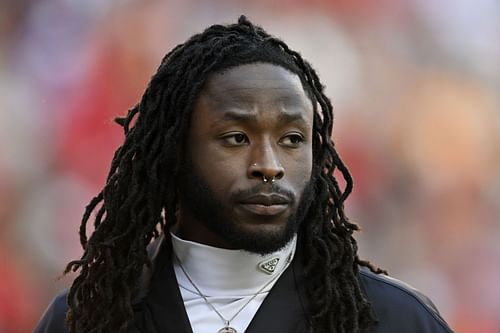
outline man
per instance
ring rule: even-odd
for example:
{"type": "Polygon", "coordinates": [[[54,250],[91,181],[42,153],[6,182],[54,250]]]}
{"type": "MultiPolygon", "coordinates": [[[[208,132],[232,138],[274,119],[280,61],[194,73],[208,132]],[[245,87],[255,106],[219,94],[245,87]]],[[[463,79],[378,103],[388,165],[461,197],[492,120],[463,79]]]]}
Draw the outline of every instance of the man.
{"type": "Polygon", "coordinates": [[[70,263],[65,271],[80,271],[70,290],[57,296],[46,312],[34,332],[264,332],[451,332],[428,298],[403,283],[382,275],[383,271],[358,258],[353,232],[359,228],[345,216],[343,204],[352,189],[352,179],[332,143],[332,107],[315,72],[301,56],[242,16],[237,24],[212,26],[175,48],[166,55],[138,105],[117,121],[125,130],[125,141],[115,154],[105,188],[89,203],[79,232],[84,253],[81,259],[70,263]],[[335,169],[339,169],[348,184],[343,192],[332,174],[335,169]],[[86,225],[93,212],[95,230],[89,239],[86,235],[86,225]]]}

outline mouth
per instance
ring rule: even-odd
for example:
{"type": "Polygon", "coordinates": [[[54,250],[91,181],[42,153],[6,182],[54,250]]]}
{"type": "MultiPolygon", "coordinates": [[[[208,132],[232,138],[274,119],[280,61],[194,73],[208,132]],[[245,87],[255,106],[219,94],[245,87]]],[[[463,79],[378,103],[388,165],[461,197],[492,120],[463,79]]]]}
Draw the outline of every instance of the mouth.
{"type": "Polygon", "coordinates": [[[279,215],[280,214],[287,210],[291,202],[291,200],[285,196],[278,194],[267,194],[262,193],[250,196],[239,202],[240,207],[244,210],[251,213],[256,215],[269,216],[279,215]]]}

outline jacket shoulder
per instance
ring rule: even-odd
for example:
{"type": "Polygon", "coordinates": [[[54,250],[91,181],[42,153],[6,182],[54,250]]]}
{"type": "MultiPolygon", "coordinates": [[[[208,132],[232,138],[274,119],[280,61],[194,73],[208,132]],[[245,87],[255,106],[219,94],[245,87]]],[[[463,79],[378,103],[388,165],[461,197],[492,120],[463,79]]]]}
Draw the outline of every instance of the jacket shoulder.
{"type": "Polygon", "coordinates": [[[66,313],[68,309],[67,302],[66,302],[68,291],[66,290],[57,295],[52,301],[46,309],[36,327],[34,328],[33,333],[68,333],[65,323],[66,313]]]}
{"type": "Polygon", "coordinates": [[[374,332],[411,332],[434,333],[448,333],[452,331],[439,313],[436,307],[429,298],[418,290],[407,284],[401,281],[388,276],[376,274],[364,267],[360,269],[359,274],[361,285],[372,307],[373,314],[377,322],[377,328],[374,332]]]}

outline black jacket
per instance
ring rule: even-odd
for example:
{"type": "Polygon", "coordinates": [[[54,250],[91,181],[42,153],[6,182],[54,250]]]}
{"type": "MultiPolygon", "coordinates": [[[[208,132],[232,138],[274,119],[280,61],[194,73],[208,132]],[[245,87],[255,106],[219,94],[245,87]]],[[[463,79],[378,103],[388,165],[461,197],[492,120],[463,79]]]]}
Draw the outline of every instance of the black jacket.
{"type": "MultiPolygon", "coordinates": [[[[364,293],[372,305],[372,311],[377,323],[371,333],[447,333],[452,332],[429,299],[418,291],[398,280],[385,276],[375,274],[362,267],[358,276],[364,293]]],[[[134,306],[135,320],[128,332],[132,333],[188,333],[192,332],[177,283],[171,260],[170,251],[162,251],[160,246],[152,246],[149,251],[154,263],[154,275],[146,271],[143,277],[143,293],[134,306]]],[[[301,274],[302,270],[299,260],[295,259],[278,280],[260,307],[246,331],[247,333],[268,332],[305,332],[308,325],[307,300],[304,294],[305,277],[301,274]]],[[[33,333],[68,333],[63,323],[67,309],[66,298],[68,292],[63,292],[56,297],[45,312],[33,333]]],[[[166,247],[171,242],[162,242],[166,247]]]]}

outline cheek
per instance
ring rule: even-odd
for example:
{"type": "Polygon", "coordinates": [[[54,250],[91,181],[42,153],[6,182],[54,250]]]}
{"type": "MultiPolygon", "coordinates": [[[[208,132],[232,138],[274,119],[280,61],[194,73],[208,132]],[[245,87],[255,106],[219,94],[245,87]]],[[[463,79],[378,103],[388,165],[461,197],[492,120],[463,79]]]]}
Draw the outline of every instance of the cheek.
{"type": "Polygon", "coordinates": [[[288,167],[289,168],[285,167],[285,173],[288,177],[289,181],[295,188],[298,193],[302,193],[302,192],[308,183],[311,177],[312,171],[312,153],[307,152],[303,155],[295,158],[289,161],[288,167]]]}
{"type": "Polygon", "coordinates": [[[246,174],[244,159],[237,154],[229,154],[209,145],[196,150],[193,153],[193,163],[201,176],[205,179],[207,183],[218,197],[225,194],[229,193],[233,185],[246,174]]]}

